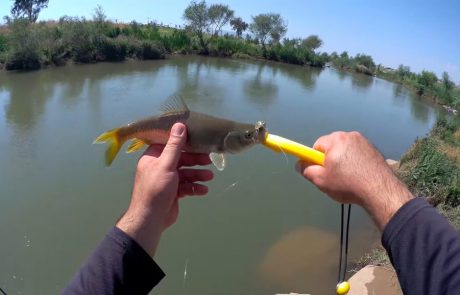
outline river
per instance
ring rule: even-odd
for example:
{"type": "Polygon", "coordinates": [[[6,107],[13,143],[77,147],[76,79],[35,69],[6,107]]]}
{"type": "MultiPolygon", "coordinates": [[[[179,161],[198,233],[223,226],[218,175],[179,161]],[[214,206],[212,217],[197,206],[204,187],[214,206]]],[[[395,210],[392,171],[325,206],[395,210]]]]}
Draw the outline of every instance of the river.
{"type": "MultiPolygon", "coordinates": [[[[311,145],[320,136],[336,130],[359,130],[388,158],[399,159],[417,137],[425,135],[442,112],[422,101],[400,86],[369,76],[274,63],[198,57],[173,57],[159,61],[136,61],[69,66],[24,73],[0,73],[0,278],[0,287],[8,294],[58,294],[128,205],[136,161],[140,154],[119,154],[109,169],[103,163],[105,146],[91,144],[95,137],[104,131],[156,113],[165,98],[179,91],[191,110],[249,123],[264,119],[270,132],[311,145]]],[[[226,170],[216,171],[207,197],[183,199],[179,221],[164,234],[156,259],[167,275],[157,288],[157,294],[268,294],[296,292],[318,294],[333,294],[338,264],[340,206],[294,172],[295,159],[258,146],[242,154],[229,156],[226,170]]],[[[353,207],[352,212],[350,238],[350,260],[355,259],[364,253],[380,236],[363,210],[353,207]]]]}

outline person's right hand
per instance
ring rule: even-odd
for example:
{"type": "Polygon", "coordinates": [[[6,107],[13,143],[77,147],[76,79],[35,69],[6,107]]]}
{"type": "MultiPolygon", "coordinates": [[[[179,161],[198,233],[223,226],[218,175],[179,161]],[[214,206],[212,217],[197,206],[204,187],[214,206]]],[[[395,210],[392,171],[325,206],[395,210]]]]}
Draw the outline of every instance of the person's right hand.
{"type": "Polygon", "coordinates": [[[297,168],[303,176],[312,182],[321,190],[337,201],[343,203],[353,203],[364,207],[374,219],[380,229],[384,227],[399,208],[413,197],[406,187],[399,181],[385,161],[381,154],[358,132],[336,132],[319,138],[314,145],[313,148],[325,153],[325,159],[324,166],[315,165],[301,160],[297,164],[297,168]]]}

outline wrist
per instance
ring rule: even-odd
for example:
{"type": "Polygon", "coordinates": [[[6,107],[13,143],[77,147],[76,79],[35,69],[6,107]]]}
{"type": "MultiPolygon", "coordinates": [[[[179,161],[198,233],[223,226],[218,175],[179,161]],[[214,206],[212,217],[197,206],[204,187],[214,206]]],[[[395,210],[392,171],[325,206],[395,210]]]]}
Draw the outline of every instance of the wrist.
{"type": "Polygon", "coordinates": [[[163,231],[161,223],[156,220],[153,214],[149,214],[143,210],[137,210],[129,208],[126,212],[120,219],[117,223],[116,226],[132,238],[152,257],[154,257],[157,248],[163,231]]]}
{"type": "Polygon", "coordinates": [[[384,189],[369,195],[363,205],[364,208],[373,219],[379,229],[382,231],[394,215],[402,206],[414,197],[404,184],[402,184],[394,175],[394,179],[387,180],[383,186],[384,189]]]}

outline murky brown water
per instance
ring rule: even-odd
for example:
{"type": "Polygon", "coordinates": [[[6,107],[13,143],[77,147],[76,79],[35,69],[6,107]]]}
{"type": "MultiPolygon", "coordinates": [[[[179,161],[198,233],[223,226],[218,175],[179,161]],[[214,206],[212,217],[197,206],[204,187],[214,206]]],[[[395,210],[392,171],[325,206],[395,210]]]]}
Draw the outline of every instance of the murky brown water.
{"type": "MultiPolygon", "coordinates": [[[[9,294],[58,294],[105,233],[122,213],[129,201],[135,163],[139,155],[120,154],[111,168],[105,168],[103,162],[104,147],[91,145],[94,138],[103,131],[152,114],[167,96],[177,91],[182,92],[190,109],[245,122],[266,121],[271,132],[311,145],[317,137],[335,130],[360,130],[389,158],[399,158],[417,136],[423,136],[435,121],[437,111],[413,97],[403,89],[385,81],[366,76],[341,73],[328,69],[321,70],[280,64],[196,57],[180,57],[161,61],[71,66],[25,73],[0,73],[0,287],[9,294]]],[[[165,234],[158,252],[157,260],[168,275],[157,288],[159,294],[272,294],[292,291],[316,294],[332,294],[337,273],[339,216],[340,206],[326,197],[294,172],[295,159],[274,153],[259,146],[245,153],[230,157],[225,171],[217,172],[207,197],[184,200],[181,204],[181,215],[178,223],[165,234]]],[[[370,220],[362,210],[355,208],[352,213],[350,255],[351,260],[361,255],[378,236],[370,220]]]]}

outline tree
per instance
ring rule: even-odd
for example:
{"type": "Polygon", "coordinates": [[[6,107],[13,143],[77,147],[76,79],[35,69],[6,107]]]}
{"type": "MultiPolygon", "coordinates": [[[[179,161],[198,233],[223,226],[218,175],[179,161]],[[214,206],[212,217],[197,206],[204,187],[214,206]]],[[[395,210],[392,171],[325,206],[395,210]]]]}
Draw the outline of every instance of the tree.
{"type": "Polygon", "coordinates": [[[183,16],[187,23],[187,28],[197,35],[201,46],[204,53],[208,53],[208,45],[211,40],[220,33],[222,27],[228,23],[233,18],[234,12],[226,5],[218,4],[214,4],[208,7],[205,1],[198,2],[192,1],[185,10],[183,16]]]}
{"type": "Polygon", "coordinates": [[[279,14],[268,13],[266,14],[260,14],[253,17],[253,23],[250,24],[249,29],[260,41],[264,50],[266,50],[266,41],[272,39],[270,40],[274,42],[278,42],[286,34],[287,30],[287,26],[282,18],[279,14]]]}
{"type": "Polygon", "coordinates": [[[403,79],[410,76],[411,72],[410,73],[410,68],[409,66],[405,66],[401,64],[397,67],[399,68],[396,71],[396,75],[400,78],[398,79],[403,79]]]}
{"type": "Polygon", "coordinates": [[[319,48],[323,45],[323,41],[320,39],[318,35],[311,35],[309,36],[303,40],[302,41],[302,46],[303,46],[313,51],[314,51],[319,48]]]}
{"type": "Polygon", "coordinates": [[[236,18],[233,18],[230,22],[230,24],[235,31],[236,34],[238,38],[241,38],[242,34],[248,27],[249,26],[248,23],[244,22],[240,17],[236,18]]]}
{"type": "Polygon", "coordinates": [[[449,74],[447,72],[443,72],[442,77],[442,83],[445,89],[445,90],[450,91],[455,86],[454,82],[450,80],[449,74]]]}
{"type": "Polygon", "coordinates": [[[418,77],[418,79],[417,79],[420,84],[427,87],[427,88],[431,88],[435,85],[438,80],[437,76],[433,72],[427,71],[422,71],[420,75],[418,77]]]}
{"type": "Polygon", "coordinates": [[[358,65],[362,65],[366,67],[368,69],[372,71],[375,67],[375,64],[372,57],[369,55],[361,54],[357,54],[354,59],[355,64],[358,65]]]}
{"type": "Polygon", "coordinates": [[[433,90],[434,85],[436,84],[438,80],[436,75],[432,72],[426,71],[422,71],[421,74],[417,75],[416,85],[417,91],[418,94],[421,95],[427,92],[427,90],[433,90]]]}
{"type": "Polygon", "coordinates": [[[15,0],[11,10],[11,14],[16,18],[26,18],[30,22],[34,22],[37,20],[39,13],[42,9],[47,7],[49,0],[15,0]]]}

